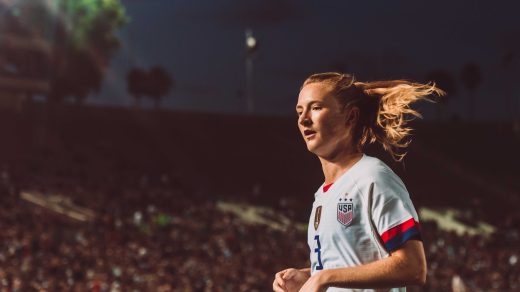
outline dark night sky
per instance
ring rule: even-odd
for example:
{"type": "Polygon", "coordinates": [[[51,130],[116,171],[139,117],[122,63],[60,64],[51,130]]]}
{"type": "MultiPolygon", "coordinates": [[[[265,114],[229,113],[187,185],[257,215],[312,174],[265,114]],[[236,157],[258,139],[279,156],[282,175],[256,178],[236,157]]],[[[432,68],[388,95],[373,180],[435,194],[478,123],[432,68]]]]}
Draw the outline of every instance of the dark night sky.
{"type": "MultiPolygon", "coordinates": [[[[191,110],[245,113],[246,102],[237,92],[245,87],[244,32],[247,27],[252,29],[260,44],[260,48],[254,62],[254,87],[257,112],[264,114],[292,114],[299,87],[304,78],[311,73],[343,68],[356,74],[361,81],[388,78],[403,78],[423,81],[427,73],[435,69],[449,70],[459,82],[462,65],[473,61],[481,67],[483,81],[478,90],[476,112],[480,120],[501,120],[520,115],[520,73],[520,4],[516,1],[386,1],[348,1],[228,0],[217,1],[213,0],[190,1],[186,0],[122,0],[131,20],[120,33],[123,44],[113,63],[101,95],[90,98],[93,103],[132,104],[132,99],[126,92],[125,74],[133,66],[148,68],[154,65],[164,66],[173,76],[177,85],[164,102],[164,106],[179,110],[191,110]],[[513,53],[513,62],[507,67],[502,66],[502,57],[507,53],[513,53]],[[507,104],[508,97],[515,100],[514,107],[507,104]]],[[[465,88],[458,82],[458,93],[450,97],[444,116],[459,115],[465,117],[467,100],[465,88]]],[[[435,116],[433,106],[425,106],[426,118],[435,116]]]]}

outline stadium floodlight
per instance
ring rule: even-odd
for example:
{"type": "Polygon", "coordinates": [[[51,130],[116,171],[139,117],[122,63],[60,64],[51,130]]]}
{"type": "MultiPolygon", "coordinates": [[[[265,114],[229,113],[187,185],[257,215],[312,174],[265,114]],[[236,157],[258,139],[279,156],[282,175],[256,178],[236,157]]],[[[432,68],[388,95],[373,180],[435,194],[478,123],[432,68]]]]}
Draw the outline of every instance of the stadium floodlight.
{"type": "Polygon", "coordinates": [[[257,39],[253,35],[252,29],[246,29],[245,34],[246,56],[245,60],[246,70],[246,85],[247,107],[248,113],[254,113],[254,104],[252,88],[253,68],[253,60],[254,54],[258,48],[258,43],[257,39]]]}
{"type": "Polygon", "coordinates": [[[247,52],[249,53],[253,53],[255,50],[256,52],[257,45],[257,41],[255,37],[253,35],[251,30],[249,29],[247,30],[246,31],[246,44],[247,52]]]}

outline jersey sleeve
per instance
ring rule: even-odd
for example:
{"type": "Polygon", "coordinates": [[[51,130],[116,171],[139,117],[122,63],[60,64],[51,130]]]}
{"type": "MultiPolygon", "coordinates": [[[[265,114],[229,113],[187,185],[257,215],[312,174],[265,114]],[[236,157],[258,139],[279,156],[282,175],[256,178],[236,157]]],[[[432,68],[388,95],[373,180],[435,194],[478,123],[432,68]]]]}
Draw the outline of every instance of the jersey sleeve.
{"type": "Polygon", "coordinates": [[[401,180],[392,172],[379,177],[374,183],[372,211],[372,218],[381,239],[387,251],[390,252],[394,251],[401,247],[407,241],[413,239],[421,240],[420,227],[418,216],[410,198],[409,194],[401,180]]]}

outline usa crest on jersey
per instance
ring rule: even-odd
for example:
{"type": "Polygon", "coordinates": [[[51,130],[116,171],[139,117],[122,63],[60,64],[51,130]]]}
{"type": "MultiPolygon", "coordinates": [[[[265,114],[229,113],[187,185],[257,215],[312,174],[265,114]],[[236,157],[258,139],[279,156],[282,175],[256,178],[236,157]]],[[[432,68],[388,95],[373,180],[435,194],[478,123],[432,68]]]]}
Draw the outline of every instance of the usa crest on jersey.
{"type": "Polygon", "coordinates": [[[345,226],[349,226],[352,221],[353,217],[353,203],[338,203],[337,208],[337,219],[341,224],[345,226]]]}

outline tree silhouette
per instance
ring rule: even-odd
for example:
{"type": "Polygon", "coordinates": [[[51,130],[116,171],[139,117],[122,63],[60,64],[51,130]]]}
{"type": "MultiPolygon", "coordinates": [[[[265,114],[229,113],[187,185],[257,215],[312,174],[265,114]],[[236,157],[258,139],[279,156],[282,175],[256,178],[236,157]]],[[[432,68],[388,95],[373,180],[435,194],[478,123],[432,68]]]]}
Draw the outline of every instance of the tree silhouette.
{"type": "Polygon", "coordinates": [[[437,108],[437,119],[441,120],[442,117],[441,110],[442,109],[446,110],[446,106],[448,102],[457,92],[457,87],[455,79],[452,74],[448,71],[443,69],[434,70],[427,74],[426,79],[427,81],[431,81],[435,82],[437,86],[446,92],[446,95],[441,97],[438,99],[439,105],[437,108]]]}
{"type": "Polygon", "coordinates": [[[482,80],[480,69],[478,65],[474,63],[468,63],[461,69],[461,80],[463,84],[468,92],[468,115],[470,120],[474,120],[475,102],[475,91],[480,84],[481,84],[482,80]]]}
{"type": "Polygon", "coordinates": [[[134,97],[135,105],[137,107],[139,107],[141,98],[147,94],[147,86],[148,73],[143,70],[139,68],[132,68],[127,74],[126,78],[127,82],[127,89],[130,94],[134,97]]]}
{"type": "Polygon", "coordinates": [[[151,68],[148,74],[149,81],[148,83],[150,87],[148,91],[150,97],[154,100],[155,108],[159,108],[161,99],[164,96],[169,93],[173,85],[173,81],[171,77],[165,69],[159,66],[154,66],[156,67],[151,68]]]}
{"type": "MultiPolygon", "coordinates": [[[[89,94],[98,92],[101,86],[104,75],[111,58],[119,47],[119,41],[115,35],[115,31],[127,21],[125,11],[119,0],[103,0],[81,1],[57,0],[52,1],[40,0],[19,1],[8,17],[3,17],[0,33],[14,40],[19,40],[17,45],[0,51],[6,59],[10,60],[15,68],[32,68],[32,72],[38,72],[43,75],[49,85],[49,90],[45,93],[49,101],[54,102],[62,101],[66,97],[73,97],[80,101],[86,98],[89,94]],[[34,58],[13,58],[20,51],[36,51],[41,53],[34,58]]],[[[19,70],[18,77],[27,77],[27,70],[19,70]]]]}
{"type": "Polygon", "coordinates": [[[134,97],[137,107],[139,106],[141,97],[147,96],[153,100],[155,108],[159,108],[160,104],[161,98],[169,93],[173,85],[173,81],[169,73],[163,68],[159,66],[154,66],[148,71],[138,68],[134,68],[129,71],[127,75],[127,91],[134,97]]]}

